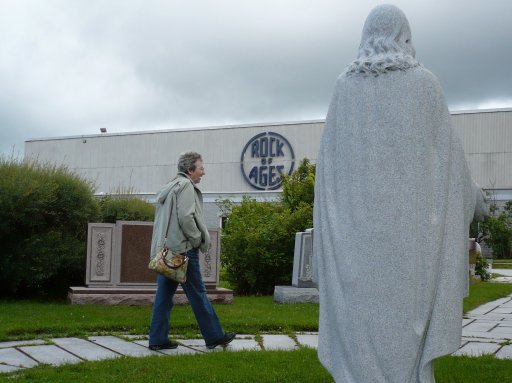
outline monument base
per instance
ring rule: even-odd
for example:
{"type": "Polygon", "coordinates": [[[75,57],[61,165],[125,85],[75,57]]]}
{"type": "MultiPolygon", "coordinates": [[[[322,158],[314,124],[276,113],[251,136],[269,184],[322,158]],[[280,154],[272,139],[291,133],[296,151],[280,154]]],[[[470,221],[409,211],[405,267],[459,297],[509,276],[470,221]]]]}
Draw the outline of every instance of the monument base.
{"type": "MultiPolygon", "coordinates": [[[[153,305],[156,287],[117,287],[113,288],[99,287],[70,287],[68,293],[68,301],[72,304],[93,304],[116,305],[153,305]]],[[[207,288],[207,294],[209,299],[212,303],[229,304],[233,303],[233,290],[218,287],[216,288],[207,288]]],[[[179,287],[174,297],[174,304],[188,304],[188,300],[182,288],[179,287]]]]}
{"type": "Polygon", "coordinates": [[[319,293],[317,288],[302,288],[291,286],[275,286],[274,295],[274,301],[277,303],[319,303],[319,293]]]}

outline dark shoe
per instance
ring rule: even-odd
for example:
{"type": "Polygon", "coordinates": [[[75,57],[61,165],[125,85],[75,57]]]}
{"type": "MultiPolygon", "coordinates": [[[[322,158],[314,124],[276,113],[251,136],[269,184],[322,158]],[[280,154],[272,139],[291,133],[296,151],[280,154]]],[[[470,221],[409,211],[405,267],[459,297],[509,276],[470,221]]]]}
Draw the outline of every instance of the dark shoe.
{"type": "Polygon", "coordinates": [[[234,333],[225,333],[224,337],[223,337],[217,341],[211,344],[207,344],[206,346],[208,349],[212,349],[218,346],[225,346],[231,342],[236,336],[236,334],[234,333]]]}
{"type": "Polygon", "coordinates": [[[157,345],[149,345],[149,349],[153,350],[170,349],[175,349],[178,347],[178,343],[177,343],[173,341],[169,341],[169,342],[163,344],[157,345]]]}

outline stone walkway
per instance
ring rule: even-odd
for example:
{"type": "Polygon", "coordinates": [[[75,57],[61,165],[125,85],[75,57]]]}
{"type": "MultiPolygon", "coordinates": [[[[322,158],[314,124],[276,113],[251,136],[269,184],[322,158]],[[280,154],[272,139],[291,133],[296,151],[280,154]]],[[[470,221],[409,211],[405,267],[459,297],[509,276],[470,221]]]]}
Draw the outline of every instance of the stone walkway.
{"type": "Polygon", "coordinates": [[[495,282],[512,283],[512,269],[492,269],[491,272],[496,274],[503,275],[500,277],[495,278],[494,277],[493,282],[495,282]]]}
{"type": "MultiPolygon", "coordinates": [[[[498,358],[512,359],[512,294],[510,296],[482,305],[475,309],[468,312],[463,320],[462,341],[461,348],[453,355],[465,355],[476,356],[484,354],[493,354],[498,358]]],[[[512,269],[492,269],[492,273],[503,275],[504,276],[493,279],[494,282],[512,283],[512,269]]]]}
{"type": "MultiPolygon", "coordinates": [[[[123,356],[135,356],[195,354],[209,352],[222,352],[223,348],[218,347],[212,350],[207,349],[202,339],[176,339],[180,344],[178,349],[153,351],[148,349],[148,341],[144,340],[145,336],[133,336],[91,336],[86,339],[74,338],[55,338],[47,342],[39,339],[24,341],[0,342],[0,372],[8,372],[33,367],[39,364],[49,364],[55,366],[71,363],[78,363],[82,361],[92,361],[113,358],[123,356]]],[[[255,350],[292,350],[302,347],[311,347],[316,348],[318,343],[318,333],[297,333],[292,337],[285,335],[262,334],[257,341],[255,335],[239,335],[226,347],[226,351],[255,350]]]]}
{"type": "MultiPolygon", "coordinates": [[[[211,350],[206,348],[202,339],[176,339],[181,344],[177,349],[154,351],[147,349],[148,342],[145,336],[91,336],[86,339],[72,338],[54,338],[47,342],[40,339],[9,342],[0,342],[0,373],[29,368],[42,364],[58,365],[126,356],[135,356],[195,354],[209,352],[223,352],[222,347],[211,350]]],[[[494,354],[497,358],[512,359],[512,294],[510,296],[487,303],[467,313],[463,322],[461,348],[453,355],[467,355],[476,356],[484,354],[494,354]]],[[[225,349],[228,351],[251,350],[292,350],[302,347],[318,348],[318,333],[297,333],[292,336],[263,334],[259,338],[252,335],[237,335],[236,339],[225,349]]],[[[505,275],[504,270],[493,270],[493,272],[505,275]]],[[[512,270],[506,270],[507,275],[512,279],[512,270]]]]}

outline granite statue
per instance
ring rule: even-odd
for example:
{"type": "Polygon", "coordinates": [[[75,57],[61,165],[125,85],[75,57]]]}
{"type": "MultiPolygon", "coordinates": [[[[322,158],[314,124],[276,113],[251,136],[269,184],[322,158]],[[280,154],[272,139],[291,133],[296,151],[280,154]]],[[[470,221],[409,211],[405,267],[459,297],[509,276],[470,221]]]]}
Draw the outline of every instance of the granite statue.
{"type": "Polygon", "coordinates": [[[338,78],[327,116],[317,162],[314,213],[314,248],[320,296],[319,359],[337,382],[351,383],[384,382],[434,382],[432,363],[434,359],[458,350],[461,341],[462,300],[467,291],[469,226],[474,216],[486,215],[486,205],[480,188],[472,181],[461,143],[454,130],[441,87],[436,77],[416,60],[408,21],[401,10],[391,5],[381,5],[371,11],[365,22],[358,56],[338,78]]]}

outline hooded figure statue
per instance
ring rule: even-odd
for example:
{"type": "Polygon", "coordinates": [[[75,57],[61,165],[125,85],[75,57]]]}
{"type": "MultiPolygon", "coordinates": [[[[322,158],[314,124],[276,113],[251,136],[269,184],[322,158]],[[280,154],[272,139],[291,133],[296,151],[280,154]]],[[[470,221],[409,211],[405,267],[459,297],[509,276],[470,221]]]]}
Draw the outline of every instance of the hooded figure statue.
{"type": "Polygon", "coordinates": [[[453,129],[449,112],[437,79],[416,61],[408,21],[401,10],[392,5],[381,5],[372,10],[365,23],[358,57],[338,78],[326,121],[317,162],[314,211],[314,247],[320,296],[319,359],[337,382],[351,383],[386,382],[434,382],[432,363],[434,359],[457,350],[461,342],[462,300],[467,292],[468,274],[468,244],[469,226],[475,214],[484,215],[487,211],[482,191],[471,179],[461,143],[453,129]]]}

